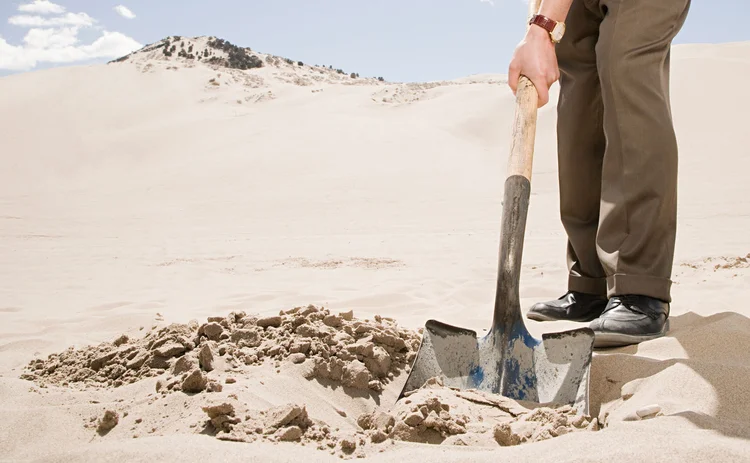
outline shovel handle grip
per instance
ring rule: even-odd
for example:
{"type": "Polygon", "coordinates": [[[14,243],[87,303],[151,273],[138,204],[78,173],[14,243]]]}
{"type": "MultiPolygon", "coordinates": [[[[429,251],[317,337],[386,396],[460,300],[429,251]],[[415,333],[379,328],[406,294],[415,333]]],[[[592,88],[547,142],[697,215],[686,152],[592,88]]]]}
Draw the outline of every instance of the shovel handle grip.
{"type": "Polygon", "coordinates": [[[530,181],[532,170],[538,103],[538,93],[532,82],[526,76],[521,76],[518,83],[516,94],[516,106],[513,124],[513,133],[507,171],[507,177],[522,176],[530,181]]]}

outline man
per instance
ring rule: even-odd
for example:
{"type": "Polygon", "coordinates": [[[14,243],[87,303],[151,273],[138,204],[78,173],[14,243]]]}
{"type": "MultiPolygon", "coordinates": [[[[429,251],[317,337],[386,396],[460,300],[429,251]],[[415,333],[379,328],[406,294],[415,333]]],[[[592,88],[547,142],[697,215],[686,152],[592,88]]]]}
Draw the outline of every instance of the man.
{"type": "Polygon", "coordinates": [[[567,234],[568,292],[559,299],[535,304],[526,315],[531,319],[590,322],[598,347],[628,345],[665,335],[671,300],[671,277],[676,231],[677,148],[669,100],[669,62],[671,42],[685,21],[691,0],[543,0],[537,15],[532,18],[525,37],[516,48],[509,69],[509,85],[515,94],[520,74],[527,76],[538,90],[540,107],[548,102],[550,85],[560,79],[557,131],[561,219],[567,234]]]}

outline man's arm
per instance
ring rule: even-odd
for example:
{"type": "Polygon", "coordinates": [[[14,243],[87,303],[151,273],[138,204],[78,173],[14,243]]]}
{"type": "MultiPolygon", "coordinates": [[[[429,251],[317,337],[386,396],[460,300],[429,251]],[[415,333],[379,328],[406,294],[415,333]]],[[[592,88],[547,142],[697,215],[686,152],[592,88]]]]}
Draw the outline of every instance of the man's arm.
{"type": "MultiPolygon", "coordinates": [[[[539,108],[549,101],[549,89],[553,83],[559,79],[559,72],[555,50],[555,45],[552,41],[548,32],[541,27],[532,24],[528,29],[523,39],[516,48],[509,67],[508,78],[508,83],[515,95],[520,74],[528,77],[537,90],[539,97],[539,108]]],[[[573,0],[542,0],[538,13],[555,21],[564,22],[573,0]]]]}

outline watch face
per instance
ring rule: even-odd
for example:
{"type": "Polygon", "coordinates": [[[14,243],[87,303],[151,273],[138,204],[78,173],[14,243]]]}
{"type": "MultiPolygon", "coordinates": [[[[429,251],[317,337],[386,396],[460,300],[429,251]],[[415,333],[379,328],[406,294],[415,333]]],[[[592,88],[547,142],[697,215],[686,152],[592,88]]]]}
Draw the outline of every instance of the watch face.
{"type": "Polygon", "coordinates": [[[560,41],[562,38],[564,34],[565,30],[565,24],[561,22],[558,22],[551,33],[552,38],[556,41],[560,41]]]}

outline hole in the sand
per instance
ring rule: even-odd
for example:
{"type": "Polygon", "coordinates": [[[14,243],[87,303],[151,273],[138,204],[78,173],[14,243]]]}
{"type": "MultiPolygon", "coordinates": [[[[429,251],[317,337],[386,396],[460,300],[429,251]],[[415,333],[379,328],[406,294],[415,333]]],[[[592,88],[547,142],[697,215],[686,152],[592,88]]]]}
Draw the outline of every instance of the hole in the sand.
{"type": "Polygon", "coordinates": [[[389,438],[402,441],[441,445],[475,446],[490,447],[518,445],[554,438],[568,433],[599,430],[597,420],[580,414],[570,406],[553,407],[517,401],[504,397],[475,390],[461,390],[445,387],[438,378],[432,378],[421,388],[410,392],[393,406],[376,409],[373,413],[358,417],[358,425],[368,433],[373,441],[389,438]]]}

